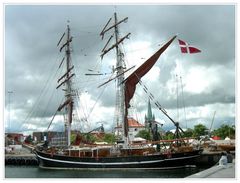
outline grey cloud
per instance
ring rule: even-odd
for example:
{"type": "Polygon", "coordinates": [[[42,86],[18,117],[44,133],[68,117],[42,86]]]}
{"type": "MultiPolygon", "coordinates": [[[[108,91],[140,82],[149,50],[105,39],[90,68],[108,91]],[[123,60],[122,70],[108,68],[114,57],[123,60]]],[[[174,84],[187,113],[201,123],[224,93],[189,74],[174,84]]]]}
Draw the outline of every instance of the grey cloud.
{"type": "MultiPolygon", "coordinates": [[[[55,80],[60,75],[54,75],[60,62],[63,57],[56,45],[63,32],[66,28],[67,20],[70,20],[70,24],[73,37],[73,50],[72,59],[74,63],[76,71],[80,71],[75,78],[75,86],[83,92],[87,91],[91,94],[93,99],[97,100],[101,91],[97,87],[102,81],[90,81],[86,84],[87,77],[84,75],[88,69],[93,69],[97,64],[105,73],[111,69],[99,66],[105,64],[108,60],[101,61],[99,56],[100,52],[106,41],[102,41],[99,34],[109,18],[112,16],[115,8],[111,5],[84,5],[80,6],[74,5],[63,5],[59,6],[53,5],[6,5],[5,14],[5,85],[6,93],[5,97],[6,109],[8,105],[7,91],[13,91],[12,110],[21,110],[22,114],[18,112],[18,118],[23,119],[32,109],[27,100],[35,102],[49,79],[48,87],[51,88],[42,92],[48,96],[43,98],[38,107],[35,116],[41,118],[51,117],[61,100],[60,93],[55,91],[57,84],[55,80]],[[50,102],[49,102],[51,95],[55,95],[50,102]]],[[[186,106],[203,106],[207,104],[218,103],[235,103],[235,6],[231,5],[190,5],[186,6],[170,5],[120,5],[116,8],[119,16],[119,20],[128,16],[129,18],[128,23],[123,25],[121,31],[122,35],[131,31],[130,41],[126,41],[125,45],[135,41],[147,40],[156,43],[161,43],[162,40],[166,40],[177,33],[179,33],[179,38],[186,41],[202,50],[201,54],[189,56],[190,55],[181,55],[177,42],[173,43],[160,59],[157,64],[161,71],[159,78],[159,84],[148,85],[163,106],[169,109],[176,109],[176,101],[174,101],[174,97],[167,93],[166,84],[171,80],[171,74],[176,66],[176,59],[180,59],[183,64],[186,71],[193,67],[202,65],[204,68],[215,67],[222,67],[217,74],[221,79],[221,85],[211,87],[212,92],[195,95],[191,93],[184,93],[186,106]]],[[[114,83],[110,83],[107,87],[104,93],[99,100],[102,106],[110,107],[114,105],[115,100],[114,87],[114,83]]],[[[146,104],[141,105],[139,110],[146,110],[146,104]]],[[[105,59],[113,58],[111,54],[108,54],[105,59]]]]}

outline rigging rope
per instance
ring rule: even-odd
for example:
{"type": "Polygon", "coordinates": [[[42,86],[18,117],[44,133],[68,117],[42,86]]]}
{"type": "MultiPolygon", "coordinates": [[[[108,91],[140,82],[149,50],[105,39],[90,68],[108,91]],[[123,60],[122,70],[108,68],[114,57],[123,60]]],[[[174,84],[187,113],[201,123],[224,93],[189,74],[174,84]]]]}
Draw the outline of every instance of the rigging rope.
{"type": "MultiPolygon", "coordinates": [[[[107,86],[108,85],[105,85],[100,94],[97,98],[97,99],[92,108],[90,111],[89,115],[87,116],[89,117],[94,109],[96,104],[97,104],[98,100],[100,99],[104,92],[107,86]]],[[[110,76],[110,79],[113,75],[113,74],[110,76]]]]}
{"type": "MultiPolygon", "coordinates": [[[[82,120],[83,122],[84,120],[81,119],[81,117],[80,113],[78,109],[81,109],[79,100],[75,100],[77,101],[76,109],[79,122],[80,121],[82,120]]],[[[80,92],[76,91],[76,95],[77,99],[80,99],[79,93],[80,92]]],[[[84,119],[86,119],[86,115],[87,116],[84,110],[82,108],[83,111],[84,119]]]]}
{"type": "MultiPolygon", "coordinates": [[[[51,120],[47,129],[47,131],[48,131],[56,115],[58,111],[57,109],[53,116],[51,120]]],[[[64,98],[63,98],[61,103],[60,104],[64,101],[64,98]]]]}
{"type": "MultiPolygon", "coordinates": [[[[53,90],[52,94],[45,107],[45,111],[44,111],[42,116],[45,116],[48,110],[48,107],[55,93],[55,90],[53,90]]],[[[52,119],[53,120],[57,112],[58,111],[56,111],[52,119]]],[[[56,96],[56,95],[55,94],[55,96],[56,96]]]]}
{"type": "MultiPolygon", "coordinates": [[[[181,136],[179,132],[179,129],[183,134],[184,132],[181,127],[180,127],[178,122],[176,122],[168,115],[166,110],[162,107],[158,101],[154,99],[154,96],[149,92],[147,87],[143,84],[141,80],[139,78],[139,82],[140,86],[144,87],[146,89],[143,91],[146,91],[144,92],[150,96],[152,97],[149,97],[154,103],[159,110],[165,114],[165,117],[166,115],[171,122],[172,120],[172,122],[176,127],[177,128],[175,134],[176,132],[177,137],[178,135],[181,136]]],[[[185,144],[184,140],[183,143],[185,144]]]]}
{"type": "MultiPolygon", "coordinates": [[[[47,93],[47,89],[46,91],[47,85],[51,82],[49,81],[53,79],[52,78],[56,77],[56,75],[58,71],[57,69],[56,71],[53,75],[52,72],[50,72],[50,74],[48,78],[40,92],[39,96],[37,98],[36,102],[35,102],[33,107],[32,107],[30,112],[27,115],[23,122],[23,124],[27,124],[28,123],[30,118],[33,117],[33,113],[35,112],[36,114],[36,111],[35,111],[39,105],[42,97],[43,97],[44,93],[47,93]]],[[[56,64],[57,60],[57,58],[55,62],[54,61],[52,67],[50,71],[51,71],[52,71],[56,64]]],[[[20,130],[24,127],[22,126],[21,126],[20,130]]]]}
{"type": "Polygon", "coordinates": [[[141,85],[142,87],[144,92],[148,95],[149,99],[153,101],[153,102],[156,106],[156,107],[162,111],[163,113],[167,114],[167,112],[155,98],[153,94],[150,92],[149,91],[147,87],[146,88],[146,84],[145,86],[141,80],[139,80],[140,87],[141,85]]]}

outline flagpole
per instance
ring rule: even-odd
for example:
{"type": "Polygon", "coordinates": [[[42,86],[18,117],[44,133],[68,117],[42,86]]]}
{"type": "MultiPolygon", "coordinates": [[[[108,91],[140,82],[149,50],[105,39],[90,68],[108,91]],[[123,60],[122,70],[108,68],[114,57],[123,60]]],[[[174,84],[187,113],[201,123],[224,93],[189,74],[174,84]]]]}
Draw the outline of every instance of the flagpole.
{"type": "Polygon", "coordinates": [[[183,92],[183,86],[182,81],[182,77],[180,74],[180,78],[182,93],[183,102],[184,114],[186,126],[186,130],[187,128],[187,122],[186,115],[185,104],[185,100],[183,92]]]}
{"type": "MultiPolygon", "coordinates": [[[[178,61],[177,59],[176,64],[178,69],[180,81],[181,86],[182,98],[184,111],[185,125],[187,126],[185,126],[187,130],[188,127],[186,115],[186,112],[185,107],[186,109],[185,105],[185,101],[183,91],[182,74],[183,76],[182,72],[183,74],[182,68],[182,64],[178,62],[178,61]]],[[[180,52],[181,56],[180,57],[180,61],[184,60],[183,59],[182,52],[180,52]]]]}
{"type": "MultiPolygon", "coordinates": [[[[190,45],[186,42],[182,40],[178,39],[178,41],[180,48],[182,54],[184,53],[185,54],[193,54],[201,52],[202,51],[197,48],[190,45]]],[[[184,110],[186,125],[186,130],[187,128],[187,122],[185,109],[185,105],[183,93],[183,89],[182,78],[180,69],[179,67],[180,76],[180,80],[182,88],[182,94],[183,100],[184,110]]],[[[184,58],[180,59],[183,60],[183,59],[184,58]]],[[[181,54],[181,58],[182,56],[181,54]]]]}

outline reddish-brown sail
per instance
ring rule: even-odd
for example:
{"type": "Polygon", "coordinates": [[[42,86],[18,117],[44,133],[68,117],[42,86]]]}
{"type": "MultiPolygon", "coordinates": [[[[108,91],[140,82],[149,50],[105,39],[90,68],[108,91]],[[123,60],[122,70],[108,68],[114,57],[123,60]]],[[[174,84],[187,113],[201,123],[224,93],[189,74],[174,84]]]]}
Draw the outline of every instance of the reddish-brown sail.
{"type": "Polygon", "coordinates": [[[124,82],[125,82],[125,117],[124,122],[125,120],[125,125],[124,134],[127,135],[128,133],[128,125],[127,121],[128,109],[130,106],[130,101],[134,94],[136,87],[136,86],[141,78],[142,77],[151,69],[156,62],[160,56],[168,47],[173,41],[176,37],[175,35],[171,40],[170,40],[163,46],[153,55],[146,61],[135,71],[128,77],[126,78],[124,82]]]}

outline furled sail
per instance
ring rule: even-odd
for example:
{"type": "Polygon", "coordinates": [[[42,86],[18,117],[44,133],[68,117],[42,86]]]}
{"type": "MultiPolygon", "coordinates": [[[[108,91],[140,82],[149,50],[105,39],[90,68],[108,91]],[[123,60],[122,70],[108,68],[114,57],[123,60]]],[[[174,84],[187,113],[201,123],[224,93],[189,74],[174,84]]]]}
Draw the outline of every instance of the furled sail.
{"type": "Polygon", "coordinates": [[[124,123],[125,121],[124,129],[124,133],[126,137],[128,133],[128,121],[127,117],[128,113],[128,109],[130,106],[130,101],[132,98],[134,94],[136,87],[136,86],[140,80],[153,66],[156,62],[160,56],[168,47],[173,41],[177,36],[175,36],[171,39],[163,46],[153,55],[146,61],[135,71],[128,77],[126,78],[124,82],[125,82],[125,116],[124,123]]]}

